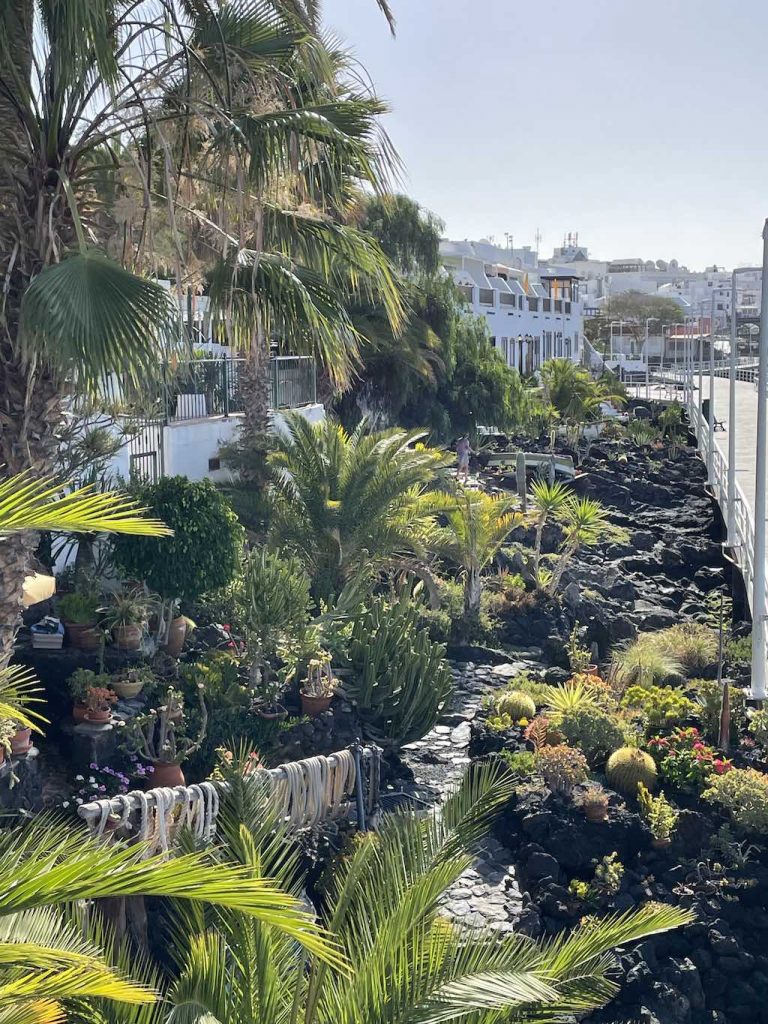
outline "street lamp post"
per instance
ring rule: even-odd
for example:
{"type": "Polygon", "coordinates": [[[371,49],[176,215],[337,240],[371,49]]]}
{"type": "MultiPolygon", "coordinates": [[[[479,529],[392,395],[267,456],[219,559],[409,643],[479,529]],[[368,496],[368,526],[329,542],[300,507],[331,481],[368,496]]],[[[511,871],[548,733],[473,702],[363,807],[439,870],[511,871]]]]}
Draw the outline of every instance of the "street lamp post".
{"type": "Polygon", "coordinates": [[[707,472],[708,481],[713,484],[714,450],[715,440],[714,436],[715,430],[714,401],[714,357],[715,335],[714,323],[715,315],[715,289],[713,284],[711,300],[710,323],[709,384],[708,431],[707,472]]]}
{"type": "MultiPolygon", "coordinates": [[[[759,347],[755,485],[754,562],[752,613],[753,618],[752,649],[752,696],[761,702],[766,696],[766,517],[768,513],[768,496],[766,492],[766,449],[768,442],[768,410],[766,406],[768,375],[768,301],[763,301],[761,305],[759,347]]],[[[768,298],[768,219],[763,228],[763,251],[762,282],[763,296],[768,298]]]]}
{"type": "Polygon", "coordinates": [[[650,322],[657,322],[661,323],[661,318],[657,317],[650,317],[645,319],[645,359],[646,381],[646,400],[650,400],[650,389],[649,366],[648,350],[649,342],[649,326],[650,322]]]}

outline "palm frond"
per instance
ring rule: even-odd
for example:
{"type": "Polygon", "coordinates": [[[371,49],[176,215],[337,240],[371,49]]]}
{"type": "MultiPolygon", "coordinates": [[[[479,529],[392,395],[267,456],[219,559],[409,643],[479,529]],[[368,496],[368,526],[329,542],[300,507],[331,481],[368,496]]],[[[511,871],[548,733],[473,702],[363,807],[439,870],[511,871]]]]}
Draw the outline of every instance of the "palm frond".
{"type": "Polygon", "coordinates": [[[101,492],[89,485],[66,493],[62,485],[51,477],[38,477],[30,472],[24,472],[0,481],[0,536],[24,530],[41,530],[83,532],[110,532],[149,536],[170,536],[173,532],[160,521],[142,516],[146,510],[132,499],[115,492],[101,492]]]}

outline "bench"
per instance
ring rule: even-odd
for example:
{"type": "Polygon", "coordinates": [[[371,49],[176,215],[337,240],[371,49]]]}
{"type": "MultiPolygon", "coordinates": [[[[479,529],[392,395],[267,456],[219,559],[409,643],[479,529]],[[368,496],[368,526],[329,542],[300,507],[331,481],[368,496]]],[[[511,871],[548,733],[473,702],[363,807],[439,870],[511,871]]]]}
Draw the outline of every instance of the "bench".
{"type": "MultiPolygon", "coordinates": [[[[526,469],[548,469],[554,464],[555,472],[570,478],[575,477],[575,469],[573,460],[570,456],[554,455],[543,453],[524,453],[526,469]]],[[[515,468],[517,464],[518,452],[500,452],[491,454],[488,459],[487,468],[515,468]]]]}

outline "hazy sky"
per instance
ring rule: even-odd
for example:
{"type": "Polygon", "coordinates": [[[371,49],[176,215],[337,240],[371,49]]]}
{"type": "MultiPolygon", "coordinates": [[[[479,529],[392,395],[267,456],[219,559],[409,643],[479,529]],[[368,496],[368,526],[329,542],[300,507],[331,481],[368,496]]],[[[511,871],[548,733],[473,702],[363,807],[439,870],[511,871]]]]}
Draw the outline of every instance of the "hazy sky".
{"type": "Polygon", "coordinates": [[[386,126],[406,166],[405,190],[443,219],[452,238],[514,235],[515,246],[532,243],[538,227],[545,256],[567,231],[576,231],[596,258],[677,259],[693,268],[761,261],[761,231],[768,209],[768,4],[762,0],[547,0],[547,4],[507,0],[390,0],[399,23],[393,40],[373,0],[325,0],[325,21],[342,35],[366,67],[379,93],[392,104],[386,126]]]}

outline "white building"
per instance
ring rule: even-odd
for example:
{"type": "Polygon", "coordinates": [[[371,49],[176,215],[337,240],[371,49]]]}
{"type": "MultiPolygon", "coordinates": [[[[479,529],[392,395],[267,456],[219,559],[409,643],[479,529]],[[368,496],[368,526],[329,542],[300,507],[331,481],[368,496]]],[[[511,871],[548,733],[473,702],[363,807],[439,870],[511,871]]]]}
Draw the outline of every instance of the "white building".
{"type": "Polygon", "coordinates": [[[579,289],[579,275],[568,267],[528,268],[510,265],[502,260],[485,258],[498,254],[486,248],[487,243],[446,241],[441,242],[440,252],[443,265],[456,282],[474,313],[486,321],[494,345],[505,357],[507,364],[526,374],[534,372],[547,359],[558,357],[581,361],[583,313],[579,289]]]}

